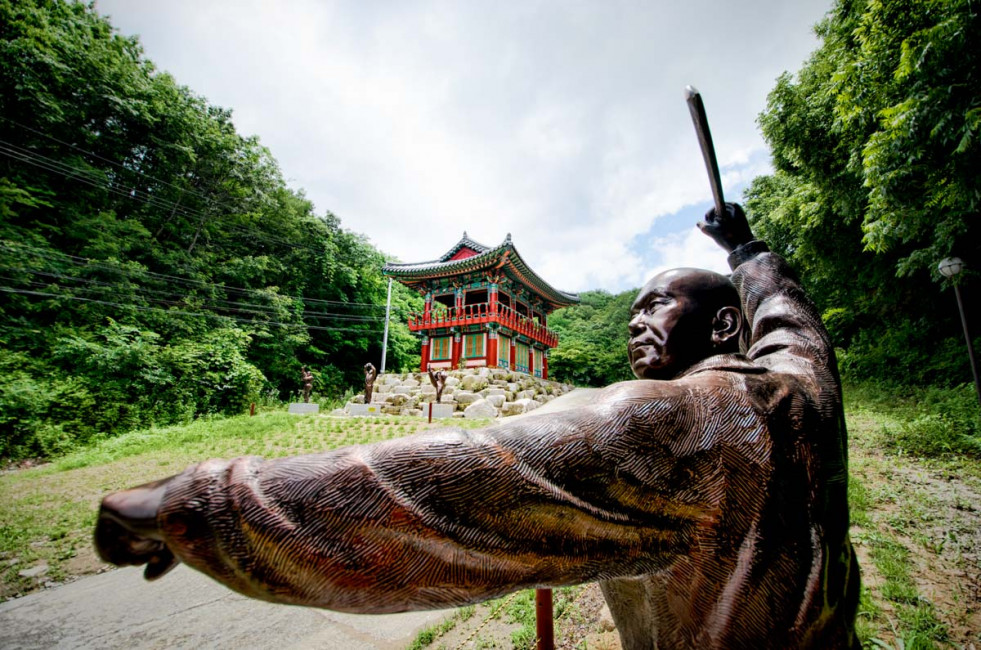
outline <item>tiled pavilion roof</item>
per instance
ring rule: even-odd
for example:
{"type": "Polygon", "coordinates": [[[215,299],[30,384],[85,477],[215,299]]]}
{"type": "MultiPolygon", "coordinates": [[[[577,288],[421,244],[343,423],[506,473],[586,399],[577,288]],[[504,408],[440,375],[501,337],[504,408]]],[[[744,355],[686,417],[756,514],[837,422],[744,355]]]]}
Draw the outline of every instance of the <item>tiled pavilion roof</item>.
{"type": "Polygon", "coordinates": [[[388,263],[383,267],[383,273],[410,287],[419,288],[429,280],[469,273],[485,271],[491,272],[506,269],[516,278],[537,294],[554,309],[579,303],[578,294],[558,290],[546,282],[527,265],[512,243],[510,233],[497,247],[489,247],[473,240],[464,232],[463,237],[442,256],[435,260],[410,264],[388,263]]]}

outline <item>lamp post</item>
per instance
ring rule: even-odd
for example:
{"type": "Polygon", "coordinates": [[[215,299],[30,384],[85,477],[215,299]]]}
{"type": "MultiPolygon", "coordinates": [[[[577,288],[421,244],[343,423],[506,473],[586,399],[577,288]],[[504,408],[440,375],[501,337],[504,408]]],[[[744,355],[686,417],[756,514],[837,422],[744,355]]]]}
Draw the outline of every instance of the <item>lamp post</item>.
{"type": "Polygon", "coordinates": [[[965,311],[958,283],[954,278],[962,272],[965,266],[962,260],[957,257],[944,258],[939,264],[938,270],[945,277],[952,280],[968,351],[969,359],[975,386],[979,401],[981,405],[981,381],[979,377],[965,311]]]}

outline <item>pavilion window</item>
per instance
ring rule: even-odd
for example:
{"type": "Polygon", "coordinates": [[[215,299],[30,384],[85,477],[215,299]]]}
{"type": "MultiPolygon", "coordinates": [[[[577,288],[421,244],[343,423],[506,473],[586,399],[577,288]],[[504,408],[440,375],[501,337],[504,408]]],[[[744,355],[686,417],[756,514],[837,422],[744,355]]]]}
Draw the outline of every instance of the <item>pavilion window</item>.
{"type": "Polygon", "coordinates": [[[435,337],[431,339],[431,360],[436,361],[447,360],[451,360],[451,347],[452,337],[448,336],[443,337],[435,337]]]}
{"type": "Polygon", "coordinates": [[[506,293],[502,291],[498,291],[498,300],[499,304],[509,308],[512,306],[512,302],[510,296],[506,293]]]}
{"type": "Polygon", "coordinates": [[[498,366],[502,368],[509,368],[510,364],[510,357],[511,339],[503,336],[499,336],[498,341],[498,366]]]}
{"type": "Polygon", "coordinates": [[[438,309],[435,305],[441,305],[446,308],[453,308],[455,305],[455,297],[453,293],[447,293],[449,294],[444,294],[434,297],[433,302],[434,309],[438,309]]]}
{"type": "Polygon", "coordinates": [[[518,302],[515,307],[515,309],[519,315],[526,317],[530,316],[528,308],[524,303],[518,302]]]}
{"type": "Polygon", "coordinates": [[[478,333],[476,334],[469,334],[465,335],[464,348],[464,356],[467,358],[481,358],[485,356],[484,345],[484,333],[478,333]]]}
{"type": "Polygon", "coordinates": [[[487,289],[467,291],[465,295],[465,306],[468,305],[480,304],[489,302],[488,293],[487,289]]]}
{"type": "Polygon", "coordinates": [[[515,370],[527,373],[529,369],[528,367],[529,355],[529,346],[520,342],[515,342],[515,370]]]}

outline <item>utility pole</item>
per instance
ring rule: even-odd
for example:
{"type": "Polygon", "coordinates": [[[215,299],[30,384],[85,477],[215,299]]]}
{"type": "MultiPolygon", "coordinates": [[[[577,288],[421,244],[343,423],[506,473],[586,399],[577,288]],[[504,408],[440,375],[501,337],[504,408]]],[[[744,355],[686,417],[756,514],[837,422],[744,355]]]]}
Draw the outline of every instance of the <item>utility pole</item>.
{"type": "Polygon", "coordinates": [[[389,276],[388,285],[387,300],[382,352],[380,368],[379,372],[383,374],[385,372],[386,368],[387,342],[388,338],[391,304],[392,278],[389,276]]]}

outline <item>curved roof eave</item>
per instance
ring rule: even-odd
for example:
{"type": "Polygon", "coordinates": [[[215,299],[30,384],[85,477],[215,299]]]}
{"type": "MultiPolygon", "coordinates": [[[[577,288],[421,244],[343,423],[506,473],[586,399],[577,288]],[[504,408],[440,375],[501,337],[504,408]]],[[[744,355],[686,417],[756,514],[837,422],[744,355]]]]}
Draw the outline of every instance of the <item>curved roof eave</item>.
{"type": "MultiPolygon", "coordinates": [[[[466,272],[473,272],[492,268],[497,264],[508,264],[512,270],[545,300],[558,307],[580,303],[578,294],[555,289],[530,268],[517,251],[508,235],[503,243],[471,257],[450,261],[442,259],[410,264],[386,263],[382,270],[385,275],[406,280],[412,279],[421,280],[448,276],[466,272]]],[[[444,258],[452,255],[468,239],[465,232],[464,237],[444,258]]]]}

